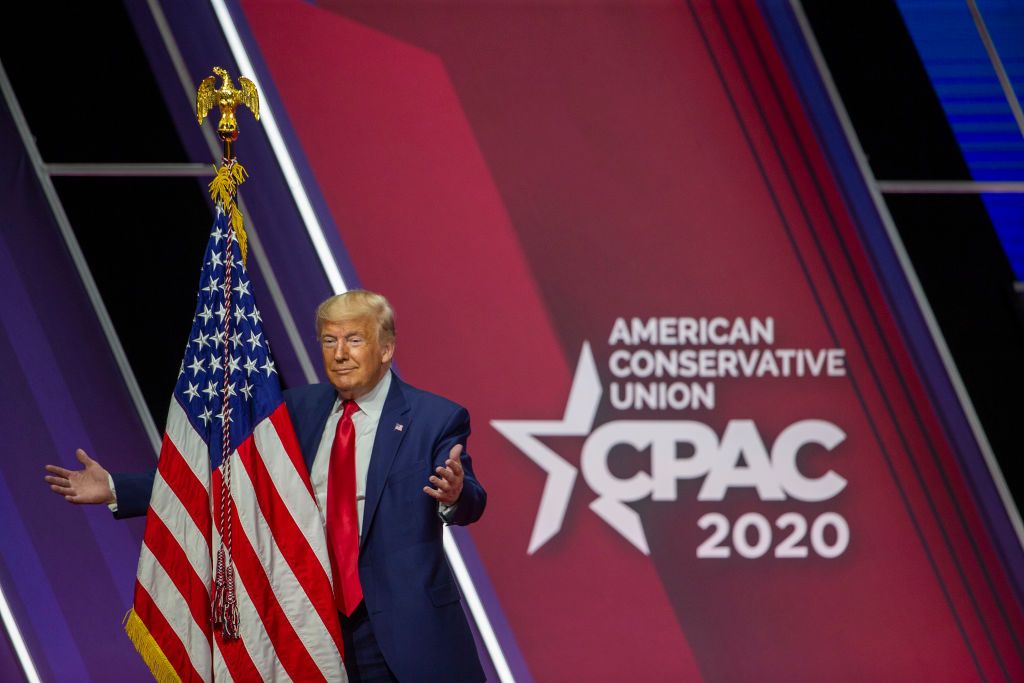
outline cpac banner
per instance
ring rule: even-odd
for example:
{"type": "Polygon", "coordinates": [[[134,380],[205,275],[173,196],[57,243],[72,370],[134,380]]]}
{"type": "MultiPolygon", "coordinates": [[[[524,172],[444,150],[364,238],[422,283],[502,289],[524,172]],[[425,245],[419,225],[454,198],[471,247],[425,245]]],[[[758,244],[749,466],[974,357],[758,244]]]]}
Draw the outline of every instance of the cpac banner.
{"type": "Polygon", "coordinates": [[[407,380],[467,404],[475,422],[469,449],[489,495],[487,514],[462,538],[504,653],[521,678],[543,680],[999,680],[1024,678],[1019,591],[978,499],[986,484],[969,476],[894,309],[860,225],[854,221],[758,5],[751,3],[368,3],[243,0],[237,13],[259,54],[360,283],[391,296],[398,312],[397,366],[407,380]]]}
{"type": "MultiPolygon", "coordinates": [[[[829,501],[841,492],[848,481],[831,469],[819,476],[809,475],[797,464],[797,456],[805,446],[816,445],[830,451],[844,442],[846,434],[837,424],[821,419],[799,419],[783,429],[772,444],[766,445],[754,419],[728,419],[720,437],[708,423],[686,418],[688,411],[715,413],[718,378],[743,378],[742,389],[749,392],[754,378],[845,377],[844,349],[823,349],[755,347],[774,344],[774,318],[659,318],[617,318],[607,342],[608,403],[613,410],[630,416],[639,411],[654,419],[615,419],[596,426],[594,421],[605,391],[589,342],[583,344],[563,421],[495,420],[491,424],[547,473],[548,478],[528,550],[534,553],[561,529],[578,471],[534,436],[583,436],[579,467],[588,486],[598,496],[589,507],[645,555],[651,553],[639,512],[627,504],[639,501],[678,501],[680,480],[701,480],[696,501],[724,501],[730,489],[753,489],[760,501],[829,501]],[[637,467],[635,453],[649,452],[649,465],[637,467]],[[612,467],[612,454],[621,447],[618,467],[612,467]]],[[[730,520],[719,512],[707,512],[696,522],[700,528],[713,530],[696,551],[697,558],[729,558],[734,550],[744,558],[760,558],[771,549],[773,531],[763,514],[753,512],[742,515],[732,529],[730,548],[730,520]]],[[[810,524],[804,515],[787,511],[775,521],[780,530],[789,531],[774,549],[775,558],[808,558],[807,539],[818,557],[837,557],[847,549],[850,537],[848,522],[836,512],[823,513],[810,524]]]]}

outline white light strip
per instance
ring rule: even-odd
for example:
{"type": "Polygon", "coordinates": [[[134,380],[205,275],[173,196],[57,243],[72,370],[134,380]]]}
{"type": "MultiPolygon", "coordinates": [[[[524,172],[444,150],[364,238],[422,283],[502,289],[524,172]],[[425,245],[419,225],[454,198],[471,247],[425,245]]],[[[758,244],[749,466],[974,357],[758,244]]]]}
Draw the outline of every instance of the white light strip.
{"type": "Polygon", "coordinates": [[[0,588],[0,616],[25,674],[26,680],[32,683],[39,683],[41,680],[35,667],[13,615],[6,600],[1,585],[0,588]]]}
{"type": "Polygon", "coordinates": [[[216,169],[209,164],[183,163],[158,163],[146,164],[124,163],[51,163],[45,165],[45,170],[51,177],[60,176],[87,177],[213,177],[216,173],[216,169]]]}
{"type": "Polygon", "coordinates": [[[450,564],[459,582],[482,639],[497,673],[502,683],[514,683],[514,678],[486,612],[473,583],[459,549],[450,529],[446,526],[443,533],[444,548],[450,564]]]}
{"type": "Polygon", "coordinates": [[[1009,194],[1024,193],[1024,182],[1020,181],[929,181],[895,180],[887,181],[879,180],[875,183],[880,191],[885,194],[985,194],[1004,193],[1009,194]]]}
{"type": "MultiPolygon", "coordinates": [[[[260,116],[265,130],[306,228],[332,289],[336,293],[343,293],[348,289],[327,243],[323,229],[318,220],[284,141],[269,103],[265,97],[260,104],[260,116]]],[[[210,1],[241,74],[256,81],[255,71],[224,1],[220,0],[210,1]]]]}
{"type": "MultiPolygon", "coordinates": [[[[261,119],[271,144],[331,286],[334,293],[343,293],[347,288],[325,238],[322,227],[317,219],[271,110],[270,106],[265,101],[260,104],[261,119]]],[[[504,683],[513,683],[514,679],[488,617],[457,546],[449,531],[445,528],[443,537],[446,554],[469,606],[479,631],[500,679],[504,683]]],[[[251,78],[255,76],[254,69],[224,1],[220,0],[210,1],[240,71],[251,78]]]]}

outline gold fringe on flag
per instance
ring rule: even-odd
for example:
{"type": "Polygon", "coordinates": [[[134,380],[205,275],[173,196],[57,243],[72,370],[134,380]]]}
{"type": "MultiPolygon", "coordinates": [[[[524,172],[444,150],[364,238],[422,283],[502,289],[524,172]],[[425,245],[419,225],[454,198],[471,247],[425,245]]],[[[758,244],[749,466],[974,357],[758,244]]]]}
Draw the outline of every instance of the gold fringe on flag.
{"type": "Polygon", "coordinates": [[[243,223],[243,217],[235,202],[238,187],[244,182],[248,175],[243,166],[234,159],[221,164],[209,186],[210,195],[214,202],[221,204],[228,213],[230,223],[235,232],[242,255],[244,265],[247,260],[247,241],[243,223]]]}
{"type": "Polygon", "coordinates": [[[124,621],[124,629],[135,648],[149,668],[157,683],[181,683],[181,679],[144,624],[132,608],[127,614],[124,621]]]}

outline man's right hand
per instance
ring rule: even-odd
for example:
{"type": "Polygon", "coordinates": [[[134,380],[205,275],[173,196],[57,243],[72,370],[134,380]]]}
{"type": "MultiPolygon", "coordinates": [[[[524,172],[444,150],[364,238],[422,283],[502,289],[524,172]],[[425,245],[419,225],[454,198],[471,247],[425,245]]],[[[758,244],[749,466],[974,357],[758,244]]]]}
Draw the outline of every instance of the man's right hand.
{"type": "Polygon", "coordinates": [[[107,471],[97,462],[91,459],[82,449],[78,449],[75,454],[77,459],[84,465],[84,469],[75,471],[52,465],[44,466],[50,475],[45,476],[45,480],[50,486],[51,490],[60,495],[69,502],[76,504],[107,504],[115,502],[111,491],[107,471]]]}

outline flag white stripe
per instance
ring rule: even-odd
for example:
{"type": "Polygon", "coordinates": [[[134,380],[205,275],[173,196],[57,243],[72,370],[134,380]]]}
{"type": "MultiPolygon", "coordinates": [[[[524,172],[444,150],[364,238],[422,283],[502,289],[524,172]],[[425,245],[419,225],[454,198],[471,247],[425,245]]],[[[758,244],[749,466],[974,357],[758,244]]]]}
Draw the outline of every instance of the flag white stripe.
{"type": "Polygon", "coordinates": [[[328,578],[332,577],[326,539],[319,509],[314,498],[301,480],[300,476],[289,459],[278,455],[285,453],[284,446],[271,420],[265,420],[254,429],[254,439],[258,453],[286,507],[315,554],[328,578]],[[264,454],[271,454],[275,457],[268,457],[264,454]]]}
{"type": "Polygon", "coordinates": [[[154,480],[151,507],[164,523],[168,530],[184,551],[197,575],[209,591],[212,581],[212,570],[211,550],[207,545],[205,537],[182,502],[158,472],[154,480]]]}
{"type": "Polygon", "coordinates": [[[176,399],[172,399],[168,414],[166,429],[165,433],[209,494],[211,474],[210,465],[209,447],[192,425],[184,411],[176,399]]]}
{"type": "MultiPolygon", "coordinates": [[[[335,680],[338,675],[331,671],[338,663],[337,649],[329,632],[309,598],[303,586],[287,563],[282,561],[283,555],[270,531],[270,526],[256,502],[256,495],[248,473],[237,460],[233,465],[233,488],[237,507],[239,500],[250,503],[244,508],[238,506],[238,511],[244,531],[268,577],[271,587],[285,615],[313,660],[329,680],[335,680]]],[[[301,482],[294,482],[295,485],[302,486],[301,482]]]]}
{"type": "Polygon", "coordinates": [[[180,609],[185,600],[165,570],[152,554],[147,546],[143,544],[140,555],[138,579],[149,594],[154,604],[180,639],[193,666],[205,682],[210,680],[210,648],[206,635],[193,618],[190,609],[180,609]]]}
{"type": "Polygon", "coordinates": [[[233,679],[228,669],[220,648],[220,643],[214,637],[213,658],[213,671],[214,681],[221,683],[231,682],[233,679]]]}

